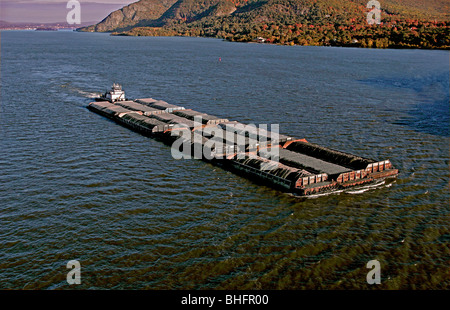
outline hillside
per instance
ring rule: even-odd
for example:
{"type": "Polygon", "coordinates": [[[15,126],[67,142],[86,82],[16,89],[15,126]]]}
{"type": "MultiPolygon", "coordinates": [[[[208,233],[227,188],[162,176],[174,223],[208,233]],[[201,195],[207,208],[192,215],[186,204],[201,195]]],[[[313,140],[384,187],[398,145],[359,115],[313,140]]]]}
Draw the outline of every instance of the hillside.
{"type": "Polygon", "coordinates": [[[212,0],[141,0],[112,13],[101,22],[95,25],[80,29],[80,31],[97,31],[125,35],[161,35],[208,36],[243,42],[253,41],[258,37],[264,38],[265,42],[281,44],[357,46],[365,47],[403,47],[448,48],[450,39],[449,30],[449,4],[447,0],[380,0],[382,12],[382,25],[369,26],[366,21],[368,10],[366,0],[212,0]]]}
{"type": "Polygon", "coordinates": [[[228,15],[232,13],[236,10],[235,1],[226,0],[140,0],[110,14],[98,24],[79,29],[83,31],[102,32],[121,31],[129,30],[134,27],[151,26],[156,26],[160,27],[180,21],[189,23],[206,17],[210,17],[228,15]]]}
{"type": "Polygon", "coordinates": [[[177,1],[175,0],[140,0],[140,1],[133,3],[113,12],[100,22],[98,24],[87,27],[81,28],[81,31],[98,32],[125,31],[137,26],[142,26],[158,19],[172,7],[177,1]]]}
{"type": "Polygon", "coordinates": [[[233,2],[226,0],[185,0],[181,1],[178,1],[163,15],[161,20],[163,24],[169,23],[173,21],[177,21],[190,22],[201,19],[207,17],[215,17],[227,15],[232,14],[236,9],[236,8],[233,2]]]}

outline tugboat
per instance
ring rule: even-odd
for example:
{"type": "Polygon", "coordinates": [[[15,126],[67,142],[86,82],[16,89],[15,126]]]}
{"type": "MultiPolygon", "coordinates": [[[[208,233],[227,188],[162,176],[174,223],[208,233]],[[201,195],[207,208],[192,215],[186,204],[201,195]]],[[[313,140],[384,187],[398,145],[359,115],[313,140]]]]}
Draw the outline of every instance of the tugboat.
{"type": "Polygon", "coordinates": [[[111,90],[107,91],[99,97],[95,98],[96,101],[106,101],[113,102],[120,101],[124,101],[128,100],[125,97],[125,93],[122,89],[122,86],[116,83],[113,83],[111,90]]]}

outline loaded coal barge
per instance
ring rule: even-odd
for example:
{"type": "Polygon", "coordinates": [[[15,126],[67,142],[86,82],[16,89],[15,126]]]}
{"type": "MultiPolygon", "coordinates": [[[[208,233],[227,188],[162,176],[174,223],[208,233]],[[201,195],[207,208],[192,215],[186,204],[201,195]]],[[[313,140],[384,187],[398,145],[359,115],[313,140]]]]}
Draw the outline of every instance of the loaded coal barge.
{"type": "MultiPolygon", "coordinates": [[[[89,103],[88,109],[142,134],[154,138],[174,147],[176,145],[181,154],[194,154],[194,158],[201,159],[272,187],[301,196],[337,191],[378,182],[384,179],[397,177],[399,170],[395,169],[389,160],[378,161],[342,152],[311,143],[304,139],[299,139],[274,132],[196,111],[151,98],[124,100],[124,94],[120,87],[120,96],[104,95],[102,101],[89,103]]],[[[119,91],[119,86],[115,85],[111,91],[119,91]]]]}

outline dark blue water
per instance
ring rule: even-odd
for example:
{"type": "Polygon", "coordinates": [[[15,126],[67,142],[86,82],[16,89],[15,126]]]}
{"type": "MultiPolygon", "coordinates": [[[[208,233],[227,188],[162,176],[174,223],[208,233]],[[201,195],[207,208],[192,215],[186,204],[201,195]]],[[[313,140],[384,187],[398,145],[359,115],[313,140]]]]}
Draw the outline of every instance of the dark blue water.
{"type": "Polygon", "coordinates": [[[449,124],[449,51],[352,49],[317,47],[294,47],[233,43],[203,38],[114,37],[106,34],[63,32],[3,31],[1,35],[0,175],[0,289],[71,289],[66,280],[68,260],[78,260],[83,271],[78,289],[373,289],[366,281],[367,262],[376,259],[381,263],[381,289],[449,288],[449,124]],[[370,190],[336,194],[310,199],[298,199],[199,161],[172,159],[169,147],[124,128],[86,109],[91,97],[110,87],[113,82],[120,82],[130,98],[152,97],[207,113],[247,123],[280,124],[280,132],[336,149],[379,160],[388,159],[402,172],[396,181],[370,190]]]}

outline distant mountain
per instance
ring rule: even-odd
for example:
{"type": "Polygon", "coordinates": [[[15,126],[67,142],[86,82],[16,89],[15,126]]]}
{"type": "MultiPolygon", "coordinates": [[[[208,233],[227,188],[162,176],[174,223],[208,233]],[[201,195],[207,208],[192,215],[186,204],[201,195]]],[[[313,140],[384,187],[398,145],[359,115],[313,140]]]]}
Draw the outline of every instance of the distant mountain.
{"type": "MultiPolygon", "coordinates": [[[[177,0],[140,0],[110,14],[98,24],[80,29],[82,31],[92,31],[103,32],[124,31],[143,26],[158,27],[182,23],[188,24],[196,21],[226,16],[238,17],[241,22],[265,22],[282,21],[286,19],[295,20],[309,15],[311,22],[318,21],[326,16],[333,17],[357,18],[361,20],[366,18],[367,11],[366,7],[368,0],[177,0]]],[[[384,14],[391,15],[396,15],[407,18],[450,20],[450,2],[446,0],[381,0],[381,8],[384,14]]]]}
{"type": "Polygon", "coordinates": [[[134,27],[150,26],[157,27],[165,26],[174,22],[190,22],[212,16],[222,16],[232,14],[236,9],[236,1],[226,0],[143,0],[128,5],[119,10],[113,12],[99,23],[95,25],[81,29],[83,31],[107,32],[116,31],[124,31],[129,30],[134,27]]]}
{"type": "Polygon", "coordinates": [[[132,27],[143,26],[148,24],[157,20],[173,6],[178,1],[174,0],[140,0],[140,1],[133,3],[113,12],[97,24],[81,29],[82,31],[99,32],[107,32],[131,29],[132,27]]]}

